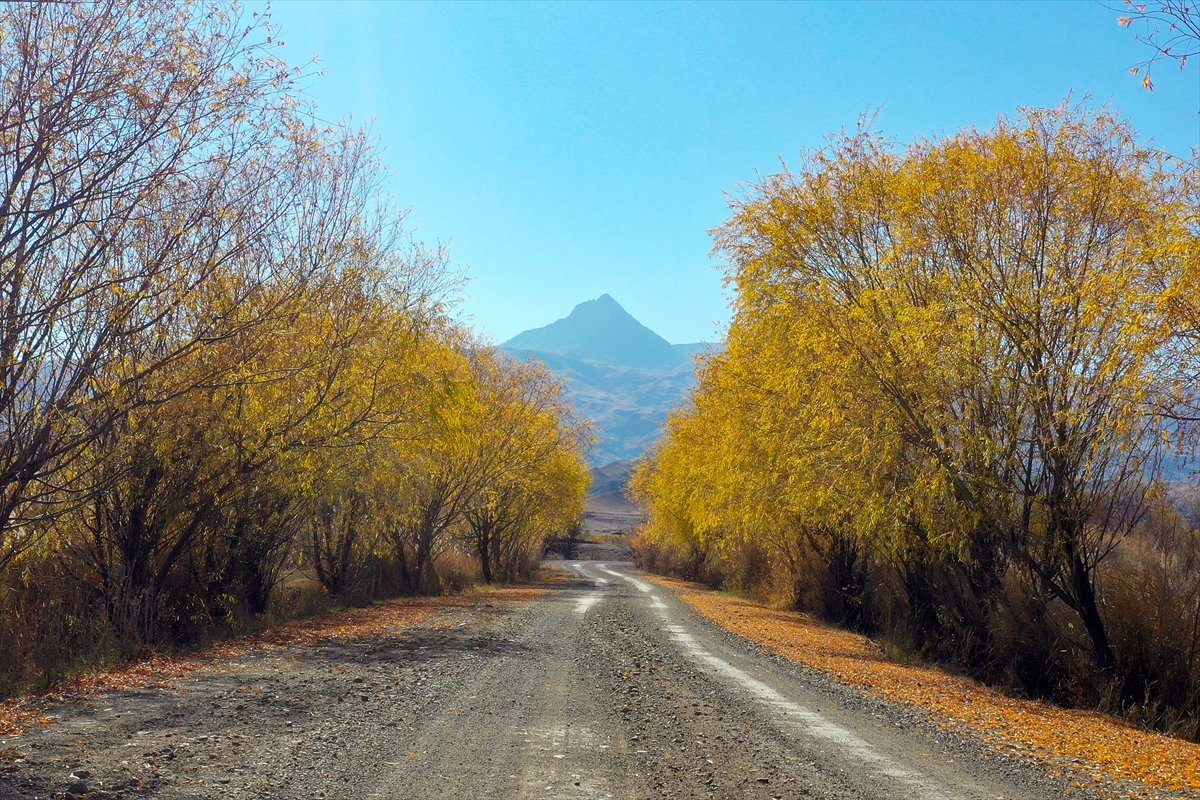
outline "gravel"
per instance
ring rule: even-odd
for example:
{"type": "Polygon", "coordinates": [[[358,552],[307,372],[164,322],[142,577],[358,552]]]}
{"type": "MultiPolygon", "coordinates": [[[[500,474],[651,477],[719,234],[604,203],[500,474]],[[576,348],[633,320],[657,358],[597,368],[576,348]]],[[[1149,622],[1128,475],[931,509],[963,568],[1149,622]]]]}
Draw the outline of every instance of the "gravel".
{"type": "Polygon", "coordinates": [[[972,739],[940,728],[921,713],[882,702],[776,657],[710,623],[657,587],[662,613],[651,608],[649,595],[610,574],[600,583],[596,564],[582,564],[575,579],[549,585],[545,599],[529,602],[489,602],[483,594],[473,606],[447,610],[385,638],[258,651],[221,668],[206,668],[168,688],[111,693],[54,710],[55,723],[0,741],[0,751],[15,751],[23,758],[0,771],[0,799],[135,798],[413,798],[894,798],[919,796],[856,756],[796,729],[736,683],[687,653],[667,632],[664,619],[687,630],[700,648],[859,737],[895,763],[907,766],[963,798],[1036,798],[1061,796],[1065,784],[1016,759],[999,757],[972,739]]]}

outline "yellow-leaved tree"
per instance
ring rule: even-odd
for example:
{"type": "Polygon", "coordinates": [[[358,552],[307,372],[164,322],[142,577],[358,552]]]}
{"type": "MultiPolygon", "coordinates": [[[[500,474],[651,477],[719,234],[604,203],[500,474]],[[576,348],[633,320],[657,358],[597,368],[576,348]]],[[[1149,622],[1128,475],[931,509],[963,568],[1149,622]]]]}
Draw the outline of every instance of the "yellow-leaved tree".
{"type": "Polygon", "coordinates": [[[1195,267],[1196,223],[1177,163],[1138,143],[1132,129],[1107,111],[1062,106],[1000,119],[993,127],[902,146],[866,129],[836,137],[824,149],[807,154],[800,168],[768,177],[733,204],[731,219],[714,233],[737,295],[727,350],[704,366],[693,402],[673,419],[665,443],[640,469],[635,485],[651,508],[647,544],[674,542],[678,552],[716,560],[719,572],[863,627],[888,626],[915,647],[981,670],[997,658],[998,609],[1017,587],[1041,613],[1074,615],[1063,636],[1109,678],[1118,672],[1098,577],[1102,565],[1138,526],[1152,501],[1163,430],[1163,379],[1179,373],[1168,353],[1180,343],[1170,310],[1184,316],[1184,287],[1195,267]]]}

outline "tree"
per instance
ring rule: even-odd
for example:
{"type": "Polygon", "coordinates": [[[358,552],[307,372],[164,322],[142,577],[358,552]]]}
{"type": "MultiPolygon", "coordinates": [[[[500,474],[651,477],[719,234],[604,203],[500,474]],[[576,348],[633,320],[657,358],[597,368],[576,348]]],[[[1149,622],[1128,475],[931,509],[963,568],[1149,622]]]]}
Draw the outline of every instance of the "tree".
{"type": "MultiPolygon", "coordinates": [[[[248,24],[226,10],[171,4],[109,3],[9,4],[0,15],[0,321],[0,570],[33,541],[66,489],[83,494],[89,483],[75,459],[138,392],[113,402],[125,385],[140,382],[217,334],[214,319],[187,320],[180,306],[231,261],[242,258],[285,207],[289,189],[274,178],[276,144],[289,138],[296,116],[285,103],[293,73],[270,55],[270,31],[262,21],[248,24]],[[170,331],[159,346],[133,368],[123,362],[131,338],[170,331]],[[68,488],[59,479],[65,470],[75,475],[68,488]]],[[[159,400],[142,392],[142,403],[159,400]]]]}
{"type": "Polygon", "coordinates": [[[370,370],[352,376],[364,386],[359,394],[346,387],[355,358],[373,336],[384,337],[384,286],[398,287],[402,271],[387,275],[392,227],[403,219],[381,215],[372,200],[377,176],[366,138],[356,131],[320,131],[291,119],[284,137],[264,143],[253,159],[270,169],[226,178],[233,185],[251,176],[264,193],[263,204],[242,212],[238,249],[213,266],[202,285],[175,287],[168,314],[110,344],[116,357],[95,372],[92,383],[104,387],[69,429],[83,444],[77,457],[88,478],[81,507],[90,575],[117,629],[130,640],[147,640],[159,634],[160,601],[186,573],[207,594],[200,607],[221,618],[231,602],[252,614],[263,613],[282,564],[296,508],[294,495],[264,477],[296,466],[298,454],[339,441],[372,413],[370,370]]]}
{"type": "Polygon", "coordinates": [[[591,426],[576,420],[565,396],[563,383],[536,361],[518,362],[497,351],[480,350],[474,354],[475,371],[488,413],[488,423],[482,432],[476,457],[490,462],[486,483],[466,514],[465,540],[478,556],[483,577],[489,582],[498,577],[507,581],[527,576],[533,559],[542,553],[547,536],[566,528],[582,516],[588,475],[582,455],[592,442],[591,426]]]}
{"type": "Polygon", "coordinates": [[[586,473],[581,460],[585,434],[546,372],[493,354],[448,320],[458,281],[443,250],[412,241],[405,216],[381,190],[382,170],[367,132],[318,122],[293,82],[301,74],[270,55],[276,31],[257,15],[246,21],[234,4],[12,3],[0,9],[0,403],[0,670],[12,682],[96,655],[60,641],[61,661],[33,633],[54,614],[54,628],[127,649],[187,641],[287,610],[272,601],[282,580],[306,570],[332,598],[438,590],[437,559],[463,542],[472,520],[486,543],[487,569],[501,579],[525,575],[544,535],[579,510],[586,473]]]}
{"type": "Polygon", "coordinates": [[[988,652],[990,607],[1007,573],[1018,568],[1077,616],[1084,637],[1077,643],[1104,672],[1115,668],[1097,578],[1099,567],[1140,520],[1162,437],[1157,416],[1147,413],[1156,398],[1174,333],[1163,303],[1187,281],[1195,224],[1170,162],[1138,144],[1130,128],[1106,112],[1063,107],[1025,112],[990,129],[900,147],[867,130],[845,135],[807,157],[800,171],[770,176],[733,204],[733,217],[714,233],[737,293],[727,352],[706,364],[692,406],[672,419],[667,441],[638,475],[637,488],[650,502],[652,532],[689,542],[751,583],[768,578],[802,590],[816,561],[845,617],[864,596],[864,558],[889,570],[901,586],[916,639],[935,648],[952,636],[958,657],[980,664],[988,652]]]}
{"type": "Polygon", "coordinates": [[[1129,69],[1133,76],[1141,75],[1142,86],[1149,91],[1154,90],[1150,70],[1153,64],[1161,59],[1177,60],[1180,70],[1185,69],[1190,58],[1200,55],[1200,9],[1193,0],[1152,0],[1148,2],[1138,2],[1134,0],[1123,0],[1123,5],[1111,9],[1121,11],[1116,21],[1123,27],[1139,27],[1141,32],[1135,34],[1135,38],[1154,52],[1151,56],[1129,69]]]}
{"type": "Polygon", "coordinates": [[[357,346],[358,366],[352,373],[351,387],[372,399],[370,415],[360,417],[352,438],[341,437],[335,446],[321,448],[305,459],[302,467],[291,474],[291,479],[301,478],[311,516],[305,539],[305,559],[330,596],[370,596],[368,564],[386,560],[392,526],[404,513],[412,496],[408,488],[411,466],[428,443],[434,429],[435,410],[452,403],[456,392],[452,380],[462,363],[448,345],[441,320],[427,320],[410,309],[392,311],[393,321],[366,344],[357,346]]]}
{"type": "Polygon", "coordinates": [[[405,499],[391,533],[404,585],[409,593],[423,591],[434,577],[431,567],[440,554],[465,538],[478,556],[485,574],[498,568],[520,572],[519,559],[526,549],[521,544],[527,536],[544,534],[543,526],[580,513],[587,477],[581,454],[590,440],[590,430],[573,419],[562,397],[563,387],[540,366],[520,363],[474,342],[461,331],[453,342],[459,372],[452,389],[431,417],[427,431],[407,454],[397,471],[401,485],[397,494],[405,499]]]}

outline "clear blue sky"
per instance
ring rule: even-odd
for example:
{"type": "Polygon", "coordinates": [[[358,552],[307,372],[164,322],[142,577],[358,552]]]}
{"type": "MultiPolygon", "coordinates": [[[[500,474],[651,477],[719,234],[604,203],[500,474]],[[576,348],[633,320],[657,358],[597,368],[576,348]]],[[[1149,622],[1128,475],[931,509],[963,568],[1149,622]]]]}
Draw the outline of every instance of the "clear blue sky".
{"type": "Polygon", "coordinates": [[[1110,102],[1161,148],[1182,156],[1200,141],[1200,62],[1183,71],[1164,61],[1155,68],[1156,92],[1146,93],[1125,70],[1149,54],[1098,2],[602,3],[291,2],[273,5],[287,60],[301,63],[316,54],[325,73],[307,84],[324,118],[374,120],[398,203],[411,206],[418,238],[449,243],[453,262],[470,268],[463,313],[498,341],[563,316],[577,303],[608,292],[644,323],[674,343],[713,339],[729,314],[707,231],[725,220],[726,194],[822,141],[823,137],[882,105],[877,128],[903,140],[990,122],[1020,105],[1054,105],[1069,92],[1110,102]]]}

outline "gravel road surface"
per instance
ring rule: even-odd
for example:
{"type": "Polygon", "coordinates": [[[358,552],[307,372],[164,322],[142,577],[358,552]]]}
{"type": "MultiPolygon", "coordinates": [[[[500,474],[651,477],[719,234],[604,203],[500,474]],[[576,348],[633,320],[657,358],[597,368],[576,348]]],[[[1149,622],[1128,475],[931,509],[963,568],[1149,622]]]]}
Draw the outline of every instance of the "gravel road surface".
{"type": "Polygon", "coordinates": [[[977,743],[940,730],[920,713],[884,704],[773,656],[713,625],[620,562],[559,562],[571,579],[551,585],[543,600],[493,604],[482,594],[475,606],[448,610],[384,639],[255,652],[221,669],[207,668],[167,689],[112,693],[54,711],[55,723],[0,741],[0,751],[18,752],[24,759],[0,769],[0,798],[65,798],[72,784],[85,783],[91,798],[581,798],[785,798],[958,800],[1061,797],[1063,788],[1031,767],[982,751],[977,743]]]}

